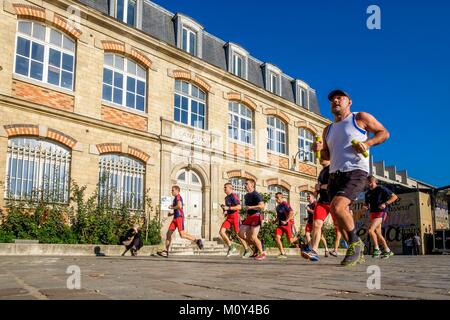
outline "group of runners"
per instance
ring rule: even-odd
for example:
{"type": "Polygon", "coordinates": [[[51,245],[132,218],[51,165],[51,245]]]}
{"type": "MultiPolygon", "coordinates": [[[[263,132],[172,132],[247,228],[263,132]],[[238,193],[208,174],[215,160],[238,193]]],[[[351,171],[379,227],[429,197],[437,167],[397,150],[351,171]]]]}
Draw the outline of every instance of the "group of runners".
{"type": "MultiPolygon", "coordinates": [[[[328,96],[334,121],[324,129],[322,136],[314,142],[312,148],[316,153],[323,168],[320,172],[315,190],[317,202],[313,193],[308,195],[308,215],[305,231],[306,242],[301,245],[301,256],[311,261],[319,261],[318,252],[320,241],[324,242],[325,256],[338,256],[338,248],[342,237],[347,245],[346,255],[340,264],[347,266],[353,266],[364,262],[364,244],[357,234],[355,223],[351,209],[351,205],[366,188],[365,200],[366,210],[370,210],[370,219],[369,234],[374,244],[374,257],[390,258],[393,254],[382,235],[381,227],[387,216],[388,206],[398,199],[389,189],[377,185],[377,179],[369,174],[369,163],[368,152],[371,147],[381,144],[389,138],[389,133],[381,123],[370,114],[365,112],[350,112],[352,101],[349,94],[341,90],[333,90],[328,96]],[[333,250],[329,251],[321,230],[329,214],[332,218],[336,233],[333,250]],[[379,249],[382,244],[383,252],[379,249]]],[[[257,261],[265,259],[266,255],[258,235],[263,222],[262,211],[266,208],[262,197],[255,189],[255,180],[247,179],[245,183],[246,192],[242,206],[238,196],[234,193],[232,183],[224,184],[225,200],[221,206],[226,218],[220,229],[220,235],[228,247],[228,257],[237,251],[236,245],[228,238],[227,230],[233,228],[239,241],[244,249],[242,258],[254,257],[257,261]],[[247,215],[242,222],[239,213],[242,209],[247,215]]],[[[281,192],[275,193],[277,226],[274,236],[280,252],[279,259],[287,258],[281,239],[284,233],[291,245],[300,242],[300,235],[295,230],[294,211],[281,192]]],[[[178,228],[181,238],[195,242],[199,248],[203,249],[203,241],[186,233],[184,229],[183,204],[179,186],[172,186],[174,201],[171,207],[174,217],[167,233],[166,242],[166,250],[157,253],[162,256],[168,257],[173,232],[178,228]]]]}

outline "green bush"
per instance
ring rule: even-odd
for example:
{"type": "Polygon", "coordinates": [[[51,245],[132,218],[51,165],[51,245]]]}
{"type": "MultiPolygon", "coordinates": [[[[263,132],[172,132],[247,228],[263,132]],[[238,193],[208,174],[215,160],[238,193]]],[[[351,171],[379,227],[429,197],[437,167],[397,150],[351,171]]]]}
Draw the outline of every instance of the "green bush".
{"type": "MultiPolygon", "coordinates": [[[[38,240],[42,243],[95,244],[115,245],[120,244],[120,238],[134,223],[143,226],[143,235],[148,239],[147,244],[159,244],[161,240],[161,224],[155,219],[147,222],[143,212],[131,213],[126,204],[119,208],[109,208],[102,199],[98,200],[98,191],[93,194],[85,200],[86,185],[81,187],[72,181],[69,205],[48,204],[43,201],[37,203],[12,201],[7,203],[7,214],[0,210],[0,242],[11,242],[15,239],[23,239],[38,240]]],[[[153,211],[151,199],[146,198],[147,210],[153,211]]]]}

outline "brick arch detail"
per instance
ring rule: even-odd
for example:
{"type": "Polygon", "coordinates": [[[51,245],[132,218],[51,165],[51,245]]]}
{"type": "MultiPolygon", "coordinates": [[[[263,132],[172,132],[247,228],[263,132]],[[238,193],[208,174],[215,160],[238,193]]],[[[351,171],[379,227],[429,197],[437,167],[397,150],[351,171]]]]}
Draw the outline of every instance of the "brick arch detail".
{"type": "MultiPolygon", "coordinates": [[[[9,138],[17,136],[31,136],[38,137],[40,136],[39,127],[38,125],[24,124],[14,124],[10,125],[5,125],[4,128],[6,133],[9,138]]],[[[47,132],[45,138],[56,141],[72,149],[77,144],[77,140],[66,134],[60,131],[54,129],[48,128],[46,132],[47,132]]]]}
{"type": "Polygon", "coordinates": [[[125,44],[120,42],[108,40],[101,41],[103,49],[106,52],[113,53],[117,53],[123,55],[128,58],[135,60],[139,64],[149,69],[152,67],[153,62],[148,58],[146,54],[138,50],[133,48],[129,54],[126,50],[125,44]]]}
{"type": "Polygon", "coordinates": [[[211,85],[207,83],[204,79],[196,75],[195,76],[191,74],[191,72],[183,70],[174,70],[173,72],[173,76],[175,79],[179,79],[188,81],[198,86],[203,90],[209,93],[211,89],[211,85]]]}
{"type": "Polygon", "coordinates": [[[265,182],[268,187],[272,185],[277,185],[282,187],[289,191],[291,191],[291,185],[287,182],[281,179],[277,178],[270,178],[272,179],[267,179],[265,182]]]}
{"type": "Polygon", "coordinates": [[[23,19],[36,20],[52,24],[57,28],[76,39],[79,39],[82,33],[82,31],[76,27],[65,18],[55,13],[52,21],[46,20],[46,12],[44,8],[26,4],[14,3],[13,6],[17,16],[18,17],[23,19]]]}
{"type": "Polygon", "coordinates": [[[255,102],[254,102],[249,98],[239,93],[233,92],[229,92],[227,95],[227,99],[231,101],[235,101],[241,103],[245,105],[254,111],[256,110],[257,106],[255,102]]]}
{"type": "Polygon", "coordinates": [[[99,153],[99,154],[116,153],[124,154],[138,159],[144,162],[144,163],[148,163],[149,158],[150,160],[150,155],[139,149],[131,146],[128,146],[127,150],[123,150],[122,145],[121,143],[104,143],[102,144],[97,144],[96,146],[99,153]]]}
{"type": "Polygon", "coordinates": [[[234,178],[242,178],[251,179],[255,181],[256,183],[257,179],[256,176],[246,171],[240,170],[232,170],[227,172],[227,175],[229,179],[234,178]]]}
{"type": "Polygon", "coordinates": [[[313,193],[315,192],[315,190],[312,186],[306,185],[301,185],[296,188],[298,193],[302,192],[306,192],[313,193]]]}
{"type": "Polygon", "coordinates": [[[298,122],[294,125],[299,129],[303,128],[311,132],[316,136],[320,135],[319,134],[317,129],[309,124],[305,124],[304,122],[298,122]]]}
{"type": "Polygon", "coordinates": [[[265,108],[263,113],[267,116],[274,116],[280,118],[287,126],[289,123],[289,116],[287,115],[283,112],[277,109],[273,108],[267,108],[266,110],[265,108]]]}

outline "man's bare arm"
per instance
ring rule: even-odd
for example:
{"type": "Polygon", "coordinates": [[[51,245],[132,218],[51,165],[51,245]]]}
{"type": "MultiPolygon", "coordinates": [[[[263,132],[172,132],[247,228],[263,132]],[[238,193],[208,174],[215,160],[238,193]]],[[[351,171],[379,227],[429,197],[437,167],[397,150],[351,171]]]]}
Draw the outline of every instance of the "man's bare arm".
{"type": "Polygon", "coordinates": [[[384,142],[388,139],[390,135],[388,131],[375,117],[368,113],[364,112],[361,112],[357,114],[356,118],[358,125],[365,130],[375,135],[363,143],[369,148],[373,146],[378,145],[384,142]]]}

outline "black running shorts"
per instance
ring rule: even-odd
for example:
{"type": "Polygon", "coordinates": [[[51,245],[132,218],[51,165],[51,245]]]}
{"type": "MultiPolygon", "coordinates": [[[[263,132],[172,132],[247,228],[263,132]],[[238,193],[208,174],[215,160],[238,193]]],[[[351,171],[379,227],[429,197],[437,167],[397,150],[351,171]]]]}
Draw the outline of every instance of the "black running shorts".
{"type": "Polygon", "coordinates": [[[330,174],[328,185],[328,191],[330,200],[337,196],[342,196],[354,201],[356,200],[361,192],[363,192],[367,184],[368,173],[360,169],[348,172],[340,172],[340,171],[330,174]]]}

